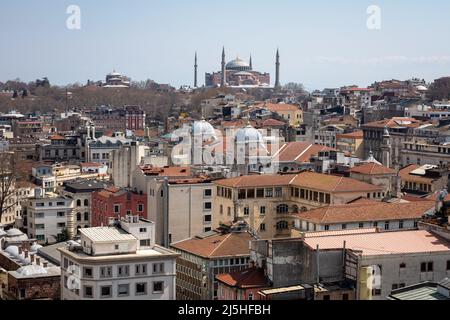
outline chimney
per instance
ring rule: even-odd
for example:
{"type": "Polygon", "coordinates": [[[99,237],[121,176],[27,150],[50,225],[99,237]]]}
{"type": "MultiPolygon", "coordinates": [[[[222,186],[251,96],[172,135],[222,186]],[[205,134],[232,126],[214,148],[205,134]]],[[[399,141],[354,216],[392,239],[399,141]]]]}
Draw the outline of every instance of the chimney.
{"type": "Polygon", "coordinates": [[[32,263],[34,263],[35,259],[35,254],[31,254],[30,257],[31,264],[32,263]]]}
{"type": "Polygon", "coordinates": [[[48,261],[43,261],[43,267],[46,268],[48,267],[48,261]]]}
{"type": "Polygon", "coordinates": [[[24,254],[25,259],[27,259],[29,255],[29,253],[27,249],[26,251],[25,249],[24,254]]]}
{"type": "Polygon", "coordinates": [[[20,255],[21,255],[23,251],[22,247],[20,247],[18,248],[19,252],[18,250],[19,254],[20,255]]]}
{"type": "Polygon", "coordinates": [[[36,265],[40,265],[40,257],[36,257],[36,265]]]}

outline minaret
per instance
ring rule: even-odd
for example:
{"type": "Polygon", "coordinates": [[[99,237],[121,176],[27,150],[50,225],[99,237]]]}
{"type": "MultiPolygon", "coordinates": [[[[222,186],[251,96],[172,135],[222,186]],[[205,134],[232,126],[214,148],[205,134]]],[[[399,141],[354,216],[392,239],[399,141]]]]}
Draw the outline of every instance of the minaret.
{"type": "Polygon", "coordinates": [[[279,51],[277,48],[276,59],[276,73],[275,88],[278,89],[281,87],[280,82],[280,58],[279,51]]]}
{"type": "Polygon", "coordinates": [[[197,76],[198,67],[197,58],[197,52],[195,52],[195,56],[194,73],[194,88],[197,88],[198,87],[197,76]]]}
{"type": "Polygon", "coordinates": [[[392,150],[391,139],[388,127],[386,126],[384,130],[382,145],[381,147],[382,151],[382,162],[385,167],[390,168],[391,168],[392,163],[391,162],[392,150]]]}
{"type": "Polygon", "coordinates": [[[250,53],[250,58],[249,62],[250,70],[253,70],[252,61],[252,56],[250,53]]]}
{"type": "Polygon", "coordinates": [[[225,54],[225,50],[223,46],[222,56],[221,73],[221,87],[227,86],[226,85],[226,65],[225,58],[226,60],[225,54]]]}

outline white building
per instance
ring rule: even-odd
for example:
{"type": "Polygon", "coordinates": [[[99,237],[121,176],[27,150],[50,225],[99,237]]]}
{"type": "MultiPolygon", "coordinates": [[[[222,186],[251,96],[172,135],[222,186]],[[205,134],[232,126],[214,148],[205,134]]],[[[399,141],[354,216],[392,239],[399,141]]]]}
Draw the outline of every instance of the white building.
{"type": "Polygon", "coordinates": [[[73,224],[73,216],[71,215],[73,208],[73,200],[67,197],[61,196],[54,194],[47,194],[43,196],[41,189],[36,189],[35,197],[29,200],[27,208],[27,220],[28,228],[27,230],[29,238],[33,238],[37,239],[39,243],[55,243],[62,237],[69,224],[73,224]]]}
{"type": "Polygon", "coordinates": [[[102,227],[82,229],[80,243],[73,242],[66,248],[60,248],[62,265],[61,288],[61,300],[175,300],[176,259],[179,255],[172,251],[155,244],[155,224],[129,215],[125,221],[117,222],[108,227],[102,227]]]}
{"type": "Polygon", "coordinates": [[[121,145],[119,149],[111,151],[111,173],[113,181],[115,186],[122,188],[128,188],[133,187],[133,173],[141,162],[149,148],[144,145],[140,145],[139,142],[132,142],[126,145],[121,145]]]}

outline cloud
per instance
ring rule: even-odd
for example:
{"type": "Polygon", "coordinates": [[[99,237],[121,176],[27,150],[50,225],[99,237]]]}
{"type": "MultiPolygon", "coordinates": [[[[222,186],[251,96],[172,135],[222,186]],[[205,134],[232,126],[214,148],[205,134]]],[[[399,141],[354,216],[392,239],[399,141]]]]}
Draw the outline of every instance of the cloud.
{"type": "Polygon", "coordinates": [[[378,57],[357,59],[341,57],[318,57],[309,59],[310,62],[321,63],[346,64],[373,65],[388,64],[402,64],[406,63],[423,64],[437,64],[450,63],[450,56],[426,56],[418,57],[396,56],[389,56],[385,57],[378,57]]]}

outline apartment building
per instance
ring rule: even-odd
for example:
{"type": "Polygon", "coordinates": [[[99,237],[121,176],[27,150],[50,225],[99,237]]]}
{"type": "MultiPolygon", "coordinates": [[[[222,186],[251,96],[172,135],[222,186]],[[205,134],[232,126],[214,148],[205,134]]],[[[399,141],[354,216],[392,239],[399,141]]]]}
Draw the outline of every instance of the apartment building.
{"type": "Polygon", "coordinates": [[[241,220],[247,222],[252,230],[263,238],[285,237],[290,235],[290,231],[293,225],[292,213],[305,212],[312,209],[332,205],[345,204],[362,197],[380,201],[385,195],[382,188],[353,179],[310,172],[304,172],[294,175],[253,175],[215,181],[216,191],[216,196],[214,200],[214,226],[224,222],[241,220]]]}
{"type": "Polygon", "coordinates": [[[435,165],[418,165],[412,164],[401,169],[399,173],[401,180],[401,187],[403,192],[420,195],[432,194],[443,190],[443,189],[448,187],[449,181],[449,176],[450,172],[448,168],[444,167],[439,167],[435,165]]]}
{"type": "Polygon", "coordinates": [[[354,167],[349,170],[350,178],[371,184],[381,187],[386,195],[392,195],[394,196],[401,191],[398,185],[399,180],[398,174],[395,170],[388,168],[376,162],[367,162],[358,164],[354,167]]]}
{"type": "Polygon", "coordinates": [[[156,245],[154,237],[155,233],[154,223],[135,216],[127,216],[126,218],[115,222],[107,227],[80,229],[80,242],[72,242],[67,247],[58,249],[61,254],[61,300],[175,300],[176,259],[179,255],[173,251],[156,245]]]}
{"type": "Polygon", "coordinates": [[[233,226],[223,226],[219,229],[200,234],[192,238],[171,244],[171,248],[180,254],[177,260],[177,300],[216,300],[219,296],[219,284],[216,278],[217,275],[247,269],[249,265],[249,260],[250,254],[249,247],[250,241],[255,239],[254,235],[249,233],[245,224],[237,224],[233,226]]]}
{"type": "Polygon", "coordinates": [[[355,131],[355,132],[339,134],[336,135],[336,148],[340,151],[355,157],[362,159],[364,158],[364,136],[363,131],[355,131]]]}
{"type": "Polygon", "coordinates": [[[27,229],[28,237],[37,239],[38,242],[42,244],[49,243],[55,243],[66,237],[65,233],[73,217],[71,215],[73,208],[73,200],[67,197],[51,193],[43,195],[41,189],[36,189],[34,198],[29,199],[27,206],[27,229]]]}
{"type": "Polygon", "coordinates": [[[135,173],[135,186],[139,192],[146,192],[148,199],[148,210],[149,218],[156,223],[156,240],[158,244],[168,246],[172,243],[187,239],[201,233],[210,231],[219,226],[213,219],[215,193],[215,189],[211,179],[204,177],[192,177],[190,169],[183,167],[173,167],[155,168],[147,166],[138,169],[135,173]]]}

